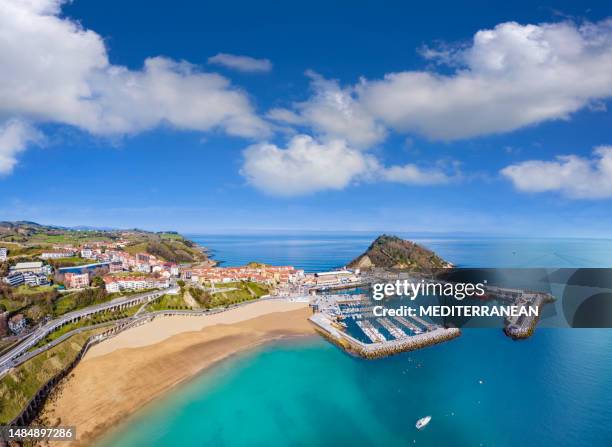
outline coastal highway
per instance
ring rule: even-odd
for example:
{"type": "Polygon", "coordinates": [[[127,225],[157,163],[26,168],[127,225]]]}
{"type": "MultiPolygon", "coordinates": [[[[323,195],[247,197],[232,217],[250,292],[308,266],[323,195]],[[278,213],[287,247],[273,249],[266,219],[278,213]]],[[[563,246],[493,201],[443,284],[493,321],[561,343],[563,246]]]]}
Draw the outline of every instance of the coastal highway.
{"type": "MultiPolygon", "coordinates": [[[[0,358],[0,378],[10,369],[17,366],[49,349],[76,334],[84,331],[128,321],[135,322],[139,320],[155,318],[157,316],[186,315],[197,316],[205,316],[223,312],[253,303],[252,300],[214,309],[182,310],[162,310],[137,314],[124,319],[78,328],[66,333],[49,343],[34,350],[28,351],[32,346],[49,333],[61,326],[61,321],[66,323],[75,318],[88,315],[121,305],[131,306],[143,302],[149,302],[166,293],[178,293],[179,287],[170,287],[172,288],[119,298],[110,302],[80,310],[66,315],[62,318],[51,321],[35,331],[22,343],[0,358]],[[55,329],[48,330],[51,327],[55,329]]],[[[311,298],[307,295],[285,296],[273,296],[267,295],[260,298],[259,301],[272,300],[285,300],[299,302],[309,302],[311,298]]]]}
{"type": "MultiPolygon", "coordinates": [[[[29,360],[61,343],[67,339],[79,333],[92,330],[98,328],[105,327],[131,320],[134,317],[128,317],[128,318],[106,322],[94,325],[78,328],[66,333],[50,342],[36,349],[27,352],[19,356],[11,361],[12,367],[17,366],[29,360]]],[[[0,373],[0,378],[7,371],[3,369],[0,373]]]]}
{"type": "Polygon", "coordinates": [[[180,290],[177,286],[173,286],[167,289],[157,290],[135,295],[117,298],[105,303],[92,306],[65,314],[58,318],[50,321],[38,328],[26,337],[16,346],[0,357],[0,375],[13,366],[15,359],[24,354],[33,346],[49,334],[65,324],[76,321],[84,317],[108,310],[111,310],[123,307],[130,307],[137,304],[151,301],[167,293],[176,293],[180,290]]]}

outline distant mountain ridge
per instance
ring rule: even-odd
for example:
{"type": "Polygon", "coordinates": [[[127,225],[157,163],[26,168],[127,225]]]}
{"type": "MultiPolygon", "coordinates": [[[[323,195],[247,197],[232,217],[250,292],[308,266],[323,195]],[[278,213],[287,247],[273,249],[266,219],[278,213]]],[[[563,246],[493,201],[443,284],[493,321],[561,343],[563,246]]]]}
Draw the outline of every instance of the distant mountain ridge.
{"type": "Polygon", "coordinates": [[[347,267],[354,268],[367,269],[376,268],[399,269],[418,271],[431,269],[452,267],[452,264],[442,258],[432,251],[413,242],[390,235],[382,235],[377,238],[374,241],[365,252],[349,263],[347,267]]]}

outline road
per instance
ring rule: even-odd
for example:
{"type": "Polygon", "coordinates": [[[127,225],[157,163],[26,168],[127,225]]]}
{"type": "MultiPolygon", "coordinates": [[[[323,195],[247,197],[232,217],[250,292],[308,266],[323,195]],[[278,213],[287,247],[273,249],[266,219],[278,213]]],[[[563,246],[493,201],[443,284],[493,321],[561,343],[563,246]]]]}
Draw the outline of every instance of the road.
{"type": "Polygon", "coordinates": [[[135,295],[117,298],[105,303],[70,312],[46,323],[38,328],[26,337],[16,346],[0,357],[0,375],[13,366],[15,359],[24,354],[33,346],[49,334],[65,324],[75,321],[87,316],[115,308],[124,306],[127,307],[155,299],[167,293],[177,293],[179,289],[176,285],[167,289],[157,290],[135,295]]]}

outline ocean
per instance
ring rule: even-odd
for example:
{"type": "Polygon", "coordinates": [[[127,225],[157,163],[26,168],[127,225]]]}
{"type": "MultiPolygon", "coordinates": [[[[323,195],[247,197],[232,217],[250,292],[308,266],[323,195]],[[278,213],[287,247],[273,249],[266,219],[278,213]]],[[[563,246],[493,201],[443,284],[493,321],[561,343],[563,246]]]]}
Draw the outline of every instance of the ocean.
{"type": "MultiPolygon", "coordinates": [[[[317,337],[280,341],[228,359],[139,412],[122,427],[101,442],[103,447],[166,446],[335,446],[342,445],[365,446],[612,446],[612,329],[539,329],[531,339],[519,342],[510,341],[499,329],[470,329],[455,340],[418,351],[373,361],[355,358],[317,337]],[[431,423],[420,432],[414,426],[417,419],[431,414],[431,423]]],[[[529,239],[454,237],[411,237],[457,265],[467,267],[612,267],[612,241],[588,239],[529,239]]],[[[225,265],[239,265],[251,261],[294,265],[307,271],[321,271],[346,264],[370,245],[373,235],[341,236],[311,234],[275,236],[222,236],[190,235],[193,240],[211,249],[213,256],[225,265]]]]}
{"type": "MultiPolygon", "coordinates": [[[[484,238],[463,236],[447,237],[434,237],[399,233],[398,236],[417,242],[429,248],[459,267],[529,268],[538,267],[612,267],[612,240],[604,239],[546,239],[538,238],[528,239],[492,237],[484,238]]],[[[309,272],[323,271],[343,266],[366,250],[377,234],[342,235],[321,233],[317,234],[259,235],[187,235],[191,240],[209,249],[211,255],[224,266],[238,266],[253,261],[279,265],[291,265],[309,272]]]]}

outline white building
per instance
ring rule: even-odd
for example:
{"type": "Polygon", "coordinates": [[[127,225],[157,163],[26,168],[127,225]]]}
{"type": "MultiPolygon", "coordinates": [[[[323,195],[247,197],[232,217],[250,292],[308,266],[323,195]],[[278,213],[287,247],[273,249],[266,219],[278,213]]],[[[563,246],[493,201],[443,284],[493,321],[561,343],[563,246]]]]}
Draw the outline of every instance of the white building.
{"type": "Polygon", "coordinates": [[[84,258],[93,258],[94,254],[93,250],[92,249],[88,247],[83,247],[85,248],[81,249],[81,257],[84,258]]]}
{"type": "Polygon", "coordinates": [[[3,247],[0,247],[0,262],[6,261],[8,252],[7,248],[3,247]]]}
{"type": "Polygon", "coordinates": [[[105,289],[107,293],[119,293],[121,290],[120,284],[118,281],[106,282],[105,280],[105,289]]]}
{"type": "Polygon", "coordinates": [[[25,283],[25,281],[23,273],[19,272],[15,272],[10,274],[6,277],[3,279],[5,283],[9,284],[12,287],[17,287],[25,283]]]}
{"type": "Polygon", "coordinates": [[[32,287],[37,285],[37,279],[38,275],[34,273],[30,272],[24,272],[23,275],[24,280],[25,284],[32,287]]]}
{"type": "Polygon", "coordinates": [[[140,263],[136,265],[135,270],[139,272],[146,273],[150,273],[152,269],[151,266],[152,265],[141,263],[140,263]]]}
{"type": "Polygon", "coordinates": [[[314,277],[316,284],[323,285],[327,284],[344,283],[358,280],[357,277],[351,271],[345,270],[338,270],[336,271],[332,271],[315,273],[314,277]]]}
{"type": "Polygon", "coordinates": [[[9,319],[8,324],[9,329],[15,334],[18,334],[22,332],[26,327],[26,320],[23,314],[18,314],[9,319]]]}
{"type": "Polygon", "coordinates": [[[43,273],[44,269],[43,268],[43,263],[39,261],[37,262],[26,262],[18,263],[14,266],[9,269],[10,272],[18,272],[22,273],[26,272],[39,273],[43,273]]]}
{"type": "Polygon", "coordinates": [[[57,259],[70,257],[74,256],[75,253],[70,251],[66,251],[62,252],[45,252],[41,254],[40,258],[43,259],[57,259]]]}
{"type": "Polygon", "coordinates": [[[22,275],[25,284],[31,287],[47,285],[50,284],[49,280],[44,274],[28,272],[24,272],[22,275]]]}
{"type": "Polygon", "coordinates": [[[129,291],[150,289],[167,288],[170,286],[168,278],[159,278],[143,276],[118,276],[108,275],[103,278],[105,283],[105,288],[108,293],[114,293],[122,291],[129,291]]]}

